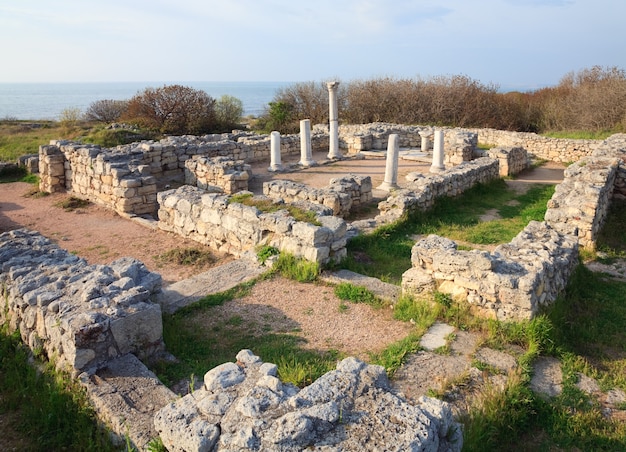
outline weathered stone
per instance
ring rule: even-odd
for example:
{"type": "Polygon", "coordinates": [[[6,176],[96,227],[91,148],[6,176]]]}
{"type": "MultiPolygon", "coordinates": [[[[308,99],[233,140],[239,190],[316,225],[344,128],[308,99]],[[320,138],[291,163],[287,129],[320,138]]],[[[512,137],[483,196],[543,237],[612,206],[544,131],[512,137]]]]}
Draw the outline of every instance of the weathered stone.
{"type": "Polygon", "coordinates": [[[461,450],[463,438],[459,424],[455,422],[447,404],[435,399],[423,398],[418,405],[414,406],[392,393],[383,367],[368,365],[354,358],[348,358],[338,363],[337,369],[326,374],[307,387],[300,390],[266,374],[275,367],[262,362],[248,351],[241,351],[237,359],[243,368],[234,363],[227,363],[207,373],[211,375],[211,389],[202,389],[187,395],[161,409],[155,416],[155,426],[165,446],[174,451],[196,451],[215,446],[222,450],[270,450],[297,451],[306,449],[329,448],[333,450],[367,450],[388,448],[393,445],[394,450],[461,450]],[[220,376],[226,376],[227,385],[215,384],[220,376]],[[230,384],[232,375],[236,375],[235,384],[230,384]],[[382,428],[371,429],[372,424],[382,428]]]}

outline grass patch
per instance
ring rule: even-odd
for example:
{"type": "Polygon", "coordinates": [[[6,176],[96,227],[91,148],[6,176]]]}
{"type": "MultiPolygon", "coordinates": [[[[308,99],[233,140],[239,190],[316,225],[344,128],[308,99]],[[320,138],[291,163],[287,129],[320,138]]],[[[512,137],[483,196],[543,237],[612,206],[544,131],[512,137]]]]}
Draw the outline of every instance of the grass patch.
{"type": "Polygon", "coordinates": [[[335,295],[342,300],[346,301],[350,301],[354,303],[365,303],[375,308],[379,308],[383,306],[384,302],[366,287],[354,285],[349,283],[341,283],[335,286],[334,291],[335,295]]]}
{"type": "Polygon", "coordinates": [[[73,211],[77,209],[84,208],[88,207],[92,203],[90,201],[79,198],[72,196],[70,196],[54,204],[56,207],[60,207],[66,211],[73,211]]]}
{"type": "Polygon", "coordinates": [[[164,315],[164,338],[167,348],[179,359],[179,363],[158,363],[154,370],[164,383],[171,385],[192,374],[203,375],[210,369],[225,362],[232,362],[240,349],[250,349],[266,362],[271,362],[277,365],[281,380],[301,386],[309,384],[323,374],[335,368],[338,355],[337,351],[317,352],[300,348],[304,340],[297,335],[286,333],[276,333],[264,330],[262,334],[254,333],[258,325],[253,325],[251,320],[247,320],[236,314],[208,328],[202,319],[212,317],[211,310],[217,306],[248,294],[253,282],[233,289],[207,297],[170,315],[164,315]]]}
{"type": "Polygon", "coordinates": [[[271,271],[273,273],[277,273],[286,278],[301,282],[311,282],[316,280],[319,275],[320,267],[318,263],[299,258],[287,253],[281,253],[278,258],[271,271]]]}
{"type": "Polygon", "coordinates": [[[551,138],[574,139],[604,140],[614,134],[620,131],[598,131],[576,130],[565,130],[563,131],[548,131],[541,134],[543,136],[551,138]]]}
{"type": "Polygon", "coordinates": [[[348,257],[341,263],[340,267],[396,284],[400,283],[402,274],[411,267],[410,258],[416,235],[436,234],[456,240],[479,244],[496,244],[508,242],[522,230],[530,220],[542,220],[547,204],[554,191],[554,187],[547,185],[535,185],[525,194],[520,195],[509,189],[503,180],[499,179],[486,184],[479,184],[458,197],[452,198],[440,198],[429,212],[416,212],[396,223],[379,228],[371,234],[358,236],[348,243],[348,257]],[[480,215],[490,209],[497,209],[503,219],[491,222],[480,222],[480,215]]]}
{"type": "Polygon", "coordinates": [[[597,250],[606,254],[608,259],[621,258],[626,258],[626,228],[623,227],[626,223],[626,200],[612,199],[608,214],[604,224],[598,236],[597,243],[597,250]]]}
{"type": "Polygon", "coordinates": [[[29,364],[29,352],[21,342],[18,333],[8,334],[5,327],[0,327],[0,412],[18,412],[18,420],[16,429],[29,439],[32,447],[27,450],[70,450],[93,451],[114,451],[119,449],[111,444],[108,433],[98,426],[94,413],[81,386],[68,375],[54,371],[54,365],[40,363],[44,370],[42,373],[29,364]]]}
{"type": "Polygon", "coordinates": [[[272,200],[267,198],[255,198],[252,193],[240,193],[233,195],[229,198],[230,202],[256,207],[260,212],[269,213],[285,210],[297,221],[307,222],[316,226],[323,226],[318,220],[314,211],[307,211],[293,205],[276,203],[272,200]]]}
{"type": "Polygon", "coordinates": [[[161,265],[173,264],[190,266],[203,267],[213,264],[216,260],[213,254],[208,250],[191,247],[192,248],[176,248],[156,256],[154,256],[155,260],[161,265]]]}
{"type": "Polygon", "coordinates": [[[258,249],[256,254],[258,259],[261,264],[265,264],[266,261],[273,256],[276,256],[280,254],[280,251],[276,248],[272,246],[267,245],[263,245],[265,246],[262,246],[258,249]]]}

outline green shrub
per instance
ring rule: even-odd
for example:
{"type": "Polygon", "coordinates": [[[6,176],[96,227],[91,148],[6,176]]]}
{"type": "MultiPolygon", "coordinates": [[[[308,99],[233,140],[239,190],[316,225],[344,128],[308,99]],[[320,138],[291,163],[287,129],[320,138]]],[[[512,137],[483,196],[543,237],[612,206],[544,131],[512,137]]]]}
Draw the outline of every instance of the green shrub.
{"type": "Polygon", "coordinates": [[[241,121],[243,113],[243,102],[238,98],[228,95],[223,95],[215,102],[215,109],[217,125],[218,130],[224,131],[228,131],[238,126],[241,121]]]}

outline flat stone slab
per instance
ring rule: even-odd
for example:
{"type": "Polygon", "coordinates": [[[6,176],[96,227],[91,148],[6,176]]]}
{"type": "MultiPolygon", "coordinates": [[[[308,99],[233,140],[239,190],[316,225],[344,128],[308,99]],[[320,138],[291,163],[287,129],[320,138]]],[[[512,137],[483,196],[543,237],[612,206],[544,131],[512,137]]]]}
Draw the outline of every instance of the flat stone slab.
{"type": "Polygon", "coordinates": [[[332,284],[347,283],[354,284],[352,285],[365,287],[381,299],[395,303],[401,295],[401,288],[395,285],[383,282],[376,278],[367,276],[347,270],[340,270],[336,272],[324,272],[320,277],[321,280],[332,284]]]}
{"type": "Polygon", "coordinates": [[[158,435],[154,427],[154,416],[159,409],[177,399],[177,395],[167,388],[138,358],[131,354],[127,354],[108,363],[94,374],[83,373],[80,377],[81,384],[86,388],[88,396],[97,413],[99,418],[105,420],[123,444],[126,434],[138,450],[145,450],[148,443],[158,435]]]}
{"type": "Polygon", "coordinates": [[[530,387],[534,392],[551,398],[559,395],[562,391],[562,385],[563,377],[560,362],[557,358],[549,357],[539,357],[535,362],[533,366],[533,375],[530,383],[530,387]]]}
{"type": "Polygon", "coordinates": [[[170,314],[194,302],[207,295],[225,291],[257,277],[268,269],[249,259],[238,259],[214,268],[185,280],[174,283],[163,289],[157,297],[157,301],[161,306],[163,311],[170,314]]]}
{"type": "Polygon", "coordinates": [[[438,322],[435,322],[422,337],[420,341],[420,346],[426,350],[431,351],[444,346],[447,345],[448,341],[447,337],[456,330],[453,326],[438,322]]]}

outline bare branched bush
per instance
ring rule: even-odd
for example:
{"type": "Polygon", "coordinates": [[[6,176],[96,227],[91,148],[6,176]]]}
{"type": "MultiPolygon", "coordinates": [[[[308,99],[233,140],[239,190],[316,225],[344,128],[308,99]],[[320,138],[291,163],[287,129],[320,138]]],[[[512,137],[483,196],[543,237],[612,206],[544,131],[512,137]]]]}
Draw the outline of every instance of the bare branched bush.
{"type": "MultiPolygon", "coordinates": [[[[552,130],[626,130],[626,75],[623,69],[595,67],[565,76],[558,86],[525,93],[501,93],[495,84],[484,84],[464,75],[440,76],[423,79],[402,79],[387,77],[341,83],[338,95],[340,121],[347,123],[387,122],[409,124],[428,124],[444,126],[493,128],[507,130],[537,132],[552,130]]],[[[326,123],[328,119],[328,94],[325,83],[300,83],[284,88],[278,92],[272,105],[282,108],[270,108],[266,114],[267,118],[280,118],[283,129],[297,130],[297,120],[309,118],[314,123],[326,123]]]]}
{"type": "Polygon", "coordinates": [[[122,119],[130,122],[134,122],[146,128],[160,131],[161,133],[178,134],[199,134],[211,132],[216,128],[215,105],[215,100],[203,91],[180,85],[166,85],[160,88],[148,88],[133,97],[129,102],[128,107],[122,119]]]}
{"type": "Polygon", "coordinates": [[[128,106],[128,100],[117,100],[105,99],[92,102],[85,113],[85,119],[89,121],[95,121],[105,123],[110,123],[118,121],[119,119],[126,110],[128,106]]]}

